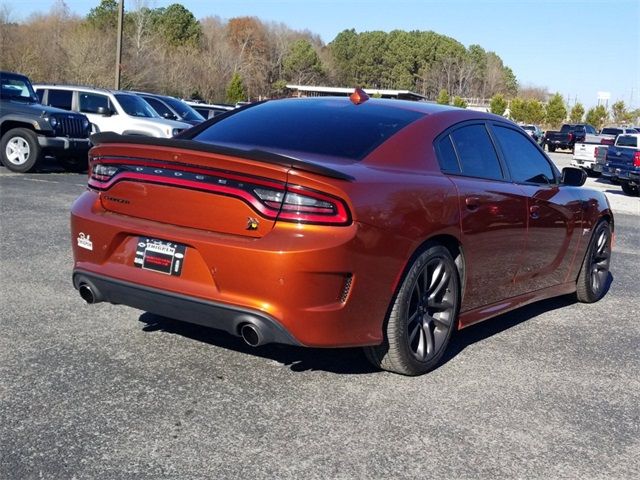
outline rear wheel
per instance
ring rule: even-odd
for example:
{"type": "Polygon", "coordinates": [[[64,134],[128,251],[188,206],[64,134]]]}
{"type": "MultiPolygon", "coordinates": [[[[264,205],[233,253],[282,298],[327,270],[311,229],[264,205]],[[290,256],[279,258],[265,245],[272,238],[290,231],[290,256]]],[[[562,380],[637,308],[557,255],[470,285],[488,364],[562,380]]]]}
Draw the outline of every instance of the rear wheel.
{"type": "Polygon", "coordinates": [[[606,292],[611,253],[611,228],[608,221],[602,220],[595,228],[578,277],[576,288],[578,301],[585,303],[592,303],[601,299],[606,292]]]}
{"type": "Polygon", "coordinates": [[[551,152],[555,152],[556,148],[554,145],[548,145],[548,151],[551,152]]]}
{"type": "Polygon", "coordinates": [[[42,157],[42,151],[34,132],[25,128],[14,128],[5,133],[2,137],[1,142],[1,149],[2,161],[5,167],[14,172],[23,173],[28,172],[36,168],[42,157]]]}
{"type": "Polygon", "coordinates": [[[633,196],[639,196],[640,192],[639,186],[631,185],[627,182],[622,182],[621,185],[622,190],[626,195],[633,196]]]}
{"type": "Polygon", "coordinates": [[[381,346],[366,347],[367,358],[377,367],[405,375],[420,375],[433,369],[440,361],[446,349],[455,326],[459,305],[460,289],[458,272],[452,256],[446,248],[440,245],[435,245],[428,248],[416,258],[405,277],[392,306],[385,327],[384,341],[381,346]]]}

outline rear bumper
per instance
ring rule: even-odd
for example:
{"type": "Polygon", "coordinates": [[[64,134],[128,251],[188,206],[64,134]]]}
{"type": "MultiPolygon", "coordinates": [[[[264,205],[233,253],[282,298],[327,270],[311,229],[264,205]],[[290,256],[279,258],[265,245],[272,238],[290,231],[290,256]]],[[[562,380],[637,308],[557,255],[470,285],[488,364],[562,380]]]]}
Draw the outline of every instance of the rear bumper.
{"type": "Polygon", "coordinates": [[[574,159],[571,162],[571,166],[575,166],[575,167],[588,169],[595,170],[596,165],[597,165],[595,161],[593,160],[574,159]]]}
{"type": "Polygon", "coordinates": [[[176,226],[105,211],[97,194],[88,190],[78,198],[72,208],[71,225],[74,259],[74,284],[78,289],[80,277],[94,283],[106,301],[126,305],[193,323],[208,325],[236,334],[239,323],[247,318],[270,325],[274,341],[314,347],[349,347],[381,344],[382,327],[397,279],[414,247],[410,239],[389,235],[363,223],[337,227],[278,223],[262,238],[251,238],[176,226]],[[141,235],[186,246],[181,274],[168,275],[136,267],[136,251],[141,235]]]}
{"type": "Polygon", "coordinates": [[[73,274],[73,285],[77,289],[82,285],[88,285],[94,294],[95,302],[109,302],[115,304],[123,304],[158,315],[225,331],[230,334],[239,336],[241,325],[252,324],[261,332],[265,343],[277,343],[295,345],[300,345],[277,321],[265,313],[238,307],[232,307],[201,299],[157,289],[82,271],[76,269],[73,274]]]}

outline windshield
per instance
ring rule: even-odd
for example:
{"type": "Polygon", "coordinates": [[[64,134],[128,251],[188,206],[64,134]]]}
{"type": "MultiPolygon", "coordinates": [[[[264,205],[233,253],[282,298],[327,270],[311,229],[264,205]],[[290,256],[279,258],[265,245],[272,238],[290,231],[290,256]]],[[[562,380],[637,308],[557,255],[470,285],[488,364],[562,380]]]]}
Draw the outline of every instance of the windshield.
{"type": "Polygon", "coordinates": [[[206,119],[202,116],[191,107],[185,103],[177,99],[170,97],[163,97],[163,99],[178,115],[181,119],[186,120],[199,121],[203,121],[206,119]]]}
{"type": "Polygon", "coordinates": [[[39,100],[27,78],[17,75],[12,75],[2,74],[0,78],[1,89],[0,94],[0,98],[7,100],[19,100],[31,103],[39,103],[39,100]]]}
{"type": "Polygon", "coordinates": [[[131,116],[137,117],[154,118],[160,118],[160,116],[153,110],[149,104],[139,97],[135,95],[125,94],[115,94],[115,96],[125,113],[131,116]]]}

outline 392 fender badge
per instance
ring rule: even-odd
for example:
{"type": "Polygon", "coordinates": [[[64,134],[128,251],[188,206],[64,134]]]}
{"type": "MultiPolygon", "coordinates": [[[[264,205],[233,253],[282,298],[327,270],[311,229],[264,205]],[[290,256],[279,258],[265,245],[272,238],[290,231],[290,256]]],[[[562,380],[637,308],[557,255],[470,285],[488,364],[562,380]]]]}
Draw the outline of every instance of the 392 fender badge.
{"type": "Polygon", "coordinates": [[[93,249],[93,245],[89,235],[86,235],[82,232],[78,233],[77,242],[78,247],[92,251],[93,249]]]}
{"type": "Polygon", "coordinates": [[[247,230],[257,230],[259,226],[259,223],[257,219],[252,217],[248,217],[247,222],[247,230]]]}

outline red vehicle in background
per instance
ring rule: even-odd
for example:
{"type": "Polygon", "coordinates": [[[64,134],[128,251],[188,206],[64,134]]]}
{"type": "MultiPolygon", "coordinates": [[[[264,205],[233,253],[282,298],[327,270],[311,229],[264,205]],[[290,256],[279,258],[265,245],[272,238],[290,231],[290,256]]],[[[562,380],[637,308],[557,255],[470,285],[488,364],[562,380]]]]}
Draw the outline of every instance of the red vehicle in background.
{"type": "Polygon", "coordinates": [[[607,291],[614,219],[604,194],[581,187],[586,178],[583,171],[569,167],[560,173],[536,143],[515,124],[493,115],[425,103],[371,99],[360,90],[349,98],[286,99],[258,103],[218,116],[170,140],[102,134],[93,137],[88,188],[73,204],[71,221],[74,256],[73,283],[87,302],[123,304],[173,318],[225,330],[256,346],[271,342],[314,347],[365,347],[368,358],[379,367],[406,375],[423,374],[438,365],[454,331],[537,300],[575,292],[581,302],[597,302],[607,291]]]}

